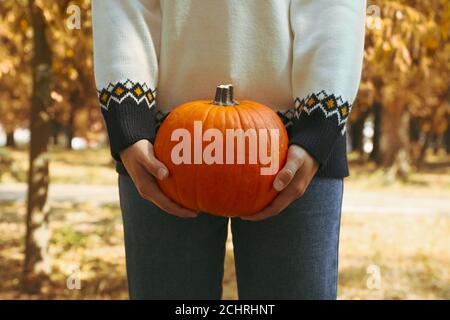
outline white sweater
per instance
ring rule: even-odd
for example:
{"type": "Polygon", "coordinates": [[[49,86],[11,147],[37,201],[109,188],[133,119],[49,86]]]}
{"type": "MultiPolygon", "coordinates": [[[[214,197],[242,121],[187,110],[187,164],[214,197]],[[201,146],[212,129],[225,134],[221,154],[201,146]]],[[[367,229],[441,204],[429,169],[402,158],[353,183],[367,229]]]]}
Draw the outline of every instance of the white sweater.
{"type": "Polygon", "coordinates": [[[147,134],[157,126],[156,114],[165,114],[175,107],[185,102],[200,99],[213,99],[215,87],[219,84],[233,83],[236,99],[255,100],[279,111],[289,130],[291,143],[302,145],[322,164],[319,175],[340,177],[348,175],[345,153],[345,124],[358,90],[363,56],[366,0],[93,0],[94,59],[97,88],[110,139],[113,156],[120,162],[119,151],[140,139],[153,139],[147,134]]]}

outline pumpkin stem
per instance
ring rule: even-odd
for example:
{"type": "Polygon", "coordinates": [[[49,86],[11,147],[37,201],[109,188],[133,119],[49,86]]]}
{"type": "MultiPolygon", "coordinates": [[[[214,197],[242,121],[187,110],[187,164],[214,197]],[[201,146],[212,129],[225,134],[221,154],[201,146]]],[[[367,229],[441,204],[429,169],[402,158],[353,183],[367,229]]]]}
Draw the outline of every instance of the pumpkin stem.
{"type": "Polygon", "coordinates": [[[234,99],[233,87],[230,83],[226,85],[221,85],[217,86],[215,98],[213,102],[214,105],[229,106],[233,106],[238,104],[234,99]]]}

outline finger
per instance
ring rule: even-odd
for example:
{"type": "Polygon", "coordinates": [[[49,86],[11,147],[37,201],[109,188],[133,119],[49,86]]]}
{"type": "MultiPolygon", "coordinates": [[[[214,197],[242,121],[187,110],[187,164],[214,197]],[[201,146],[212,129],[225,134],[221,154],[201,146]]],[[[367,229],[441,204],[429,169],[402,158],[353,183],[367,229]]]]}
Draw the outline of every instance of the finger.
{"type": "Polygon", "coordinates": [[[138,189],[142,197],[150,201],[166,212],[175,216],[188,218],[189,217],[198,217],[198,212],[185,208],[179,205],[166,196],[160,189],[153,177],[149,174],[143,173],[147,175],[146,176],[145,183],[141,181],[142,187],[138,189]]]}
{"type": "Polygon", "coordinates": [[[144,167],[149,173],[155,177],[160,180],[163,180],[167,178],[169,174],[169,172],[166,166],[155,157],[153,147],[149,142],[148,147],[148,151],[138,158],[139,163],[144,166],[144,167]]]}
{"type": "Polygon", "coordinates": [[[294,199],[293,195],[289,192],[283,191],[274,199],[274,201],[262,210],[254,215],[246,217],[242,217],[241,220],[254,221],[260,221],[277,215],[289,205],[294,199]]]}
{"type": "Polygon", "coordinates": [[[278,173],[273,183],[273,187],[278,191],[281,191],[289,185],[297,172],[303,164],[304,162],[300,152],[297,148],[289,148],[287,159],[286,163],[282,170],[278,173]]]}
{"type": "Polygon", "coordinates": [[[257,221],[263,220],[277,215],[285,209],[295,200],[302,196],[305,190],[305,186],[307,185],[306,179],[308,178],[303,175],[297,174],[292,181],[268,206],[259,212],[252,216],[247,217],[243,218],[244,220],[257,221]]]}
{"type": "Polygon", "coordinates": [[[182,207],[176,203],[171,200],[163,194],[160,192],[156,192],[153,198],[153,203],[166,212],[173,215],[184,218],[194,218],[198,216],[198,212],[182,207]]]}
{"type": "Polygon", "coordinates": [[[198,216],[198,213],[192,210],[182,207],[174,202],[166,196],[157,188],[149,187],[151,194],[143,196],[161,209],[168,213],[179,217],[188,218],[193,218],[198,216]]]}

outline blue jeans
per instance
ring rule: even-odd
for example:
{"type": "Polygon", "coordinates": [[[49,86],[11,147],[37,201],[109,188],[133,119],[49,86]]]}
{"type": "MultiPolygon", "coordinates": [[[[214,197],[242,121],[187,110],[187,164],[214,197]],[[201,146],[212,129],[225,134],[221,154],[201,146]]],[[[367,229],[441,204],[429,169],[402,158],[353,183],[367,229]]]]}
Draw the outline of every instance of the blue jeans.
{"type": "Polygon", "coordinates": [[[222,280],[224,269],[225,246],[228,232],[228,221],[231,221],[239,299],[336,299],[337,291],[339,234],[343,184],[343,179],[314,178],[304,195],[277,216],[260,222],[245,221],[238,218],[229,219],[201,213],[198,218],[188,219],[179,218],[166,213],[148,201],[140,197],[132,181],[128,176],[119,175],[120,201],[124,224],[127,273],[131,299],[220,299],[222,292],[222,280]]]}

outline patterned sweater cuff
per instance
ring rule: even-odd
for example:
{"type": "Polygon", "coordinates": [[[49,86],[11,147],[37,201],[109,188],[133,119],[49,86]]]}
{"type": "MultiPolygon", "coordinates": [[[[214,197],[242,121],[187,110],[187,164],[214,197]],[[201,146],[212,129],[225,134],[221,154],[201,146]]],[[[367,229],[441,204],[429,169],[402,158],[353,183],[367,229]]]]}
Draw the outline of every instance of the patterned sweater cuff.
{"type": "Polygon", "coordinates": [[[322,165],[326,162],[338,139],[343,137],[345,133],[346,122],[352,108],[351,104],[332,94],[328,94],[324,91],[315,94],[311,94],[301,100],[297,98],[296,101],[295,116],[292,122],[292,126],[289,130],[290,134],[290,144],[296,144],[302,147],[306,150],[322,165]]]}
{"type": "Polygon", "coordinates": [[[295,144],[302,147],[316,159],[319,163],[321,165],[325,163],[336,141],[341,134],[335,123],[316,114],[313,114],[309,116],[304,113],[302,113],[298,119],[290,129],[290,138],[289,145],[295,144]]]}
{"type": "Polygon", "coordinates": [[[145,139],[153,141],[155,133],[155,114],[152,107],[155,101],[155,90],[150,89],[144,84],[134,83],[129,80],[123,83],[111,84],[99,92],[99,98],[102,109],[102,113],[105,121],[110,142],[111,153],[114,159],[120,162],[120,152],[129,146],[140,140],[145,139]]]}

